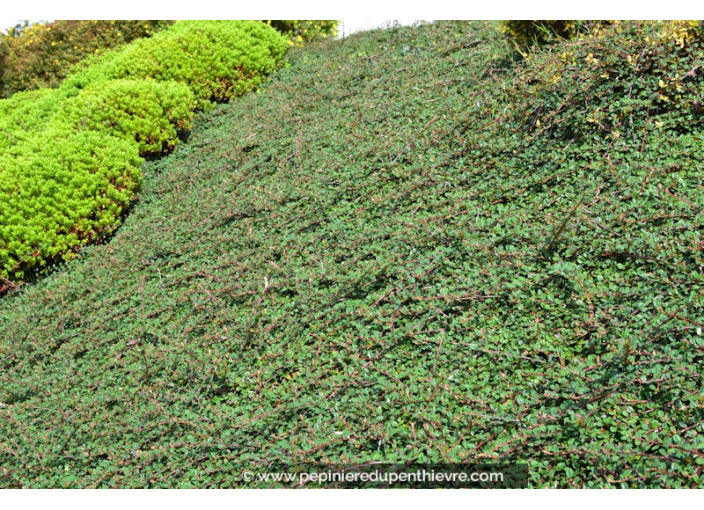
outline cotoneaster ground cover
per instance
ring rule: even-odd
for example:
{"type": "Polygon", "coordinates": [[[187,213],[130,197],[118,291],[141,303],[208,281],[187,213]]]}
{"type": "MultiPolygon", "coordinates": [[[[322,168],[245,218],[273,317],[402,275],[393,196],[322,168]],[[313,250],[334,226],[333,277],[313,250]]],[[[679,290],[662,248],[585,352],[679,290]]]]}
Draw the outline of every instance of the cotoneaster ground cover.
{"type": "MultiPolygon", "coordinates": [[[[259,91],[197,116],[189,141],[162,160],[145,163],[140,197],[112,240],[81,250],[80,258],[0,300],[0,487],[242,487],[241,471],[280,462],[528,462],[532,487],[697,487],[702,463],[702,390],[701,163],[697,116],[670,131],[656,131],[670,110],[628,103],[634,114],[604,118],[589,108],[607,92],[612,103],[629,89],[609,89],[608,70],[596,68],[576,44],[560,69],[551,68],[553,52],[522,63],[493,23],[438,23],[427,26],[371,32],[290,51],[290,67],[275,74],[259,91]]],[[[685,55],[676,70],[693,68],[685,55]]],[[[644,82],[634,70],[634,90],[644,82]]]]}

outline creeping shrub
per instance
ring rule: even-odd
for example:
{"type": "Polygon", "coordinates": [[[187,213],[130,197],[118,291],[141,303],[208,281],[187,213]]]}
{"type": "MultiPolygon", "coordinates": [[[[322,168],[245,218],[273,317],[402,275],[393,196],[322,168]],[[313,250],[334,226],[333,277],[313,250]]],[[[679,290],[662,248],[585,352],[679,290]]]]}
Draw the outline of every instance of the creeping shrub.
{"type": "Polygon", "coordinates": [[[86,130],[101,131],[138,142],[141,155],[157,154],[171,150],[178,142],[178,132],[190,130],[195,102],[193,94],[186,85],[175,82],[157,82],[149,80],[115,80],[104,82],[99,82],[83,90],[79,95],[64,102],[52,122],[55,126],[75,130],[86,130]]]}

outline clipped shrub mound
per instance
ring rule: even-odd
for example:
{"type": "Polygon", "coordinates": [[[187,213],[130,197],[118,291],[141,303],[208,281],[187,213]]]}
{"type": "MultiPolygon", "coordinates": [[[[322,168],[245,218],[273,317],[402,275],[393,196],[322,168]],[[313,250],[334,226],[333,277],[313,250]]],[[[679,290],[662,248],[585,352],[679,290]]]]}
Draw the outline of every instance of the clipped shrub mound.
{"type": "Polygon", "coordinates": [[[148,37],[172,24],[172,21],[116,20],[85,20],[81,21],[59,20],[48,24],[38,23],[18,31],[14,30],[6,35],[0,35],[0,97],[9,97],[19,91],[58,86],[63,79],[69,74],[72,66],[86,57],[113,48],[118,47],[140,38],[148,37]]]}
{"type": "Polygon", "coordinates": [[[67,79],[63,86],[81,89],[95,82],[114,79],[153,79],[159,81],[174,81],[187,84],[196,97],[199,109],[211,106],[211,101],[225,102],[256,87],[265,75],[275,70],[281,63],[287,48],[286,40],[272,28],[261,22],[243,21],[183,21],[175,24],[171,29],[162,32],[147,40],[136,41],[124,49],[87,62],[90,66],[67,79]]]}
{"type": "Polygon", "coordinates": [[[3,176],[0,217],[0,278],[22,279],[27,270],[60,256],[68,260],[77,248],[86,242],[97,241],[116,228],[120,213],[129,202],[139,184],[139,156],[155,156],[175,148],[180,133],[190,130],[194,109],[212,106],[211,100],[223,102],[255,88],[266,75],[280,66],[287,47],[286,39],[264,23],[252,21],[232,22],[181,22],[149,39],[143,39],[100,56],[84,60],[59,88],[22,92],[0,102],[0,170],[3,176]]]}
{"type": "Polygon", "coordinates": [[[65,131],[57,130],[34,136],[24,142],[0,153],[0,266],[3,270],[2,276],[21,279],[26,268],[41,265],[60,256],[65,260],[71,259],[79,247],[89,242],[98,240],[115,229],[121,212],[129,203],[140,183],[140,167],[142,162],[135,144],[101,133],[89,131],[67,135],[65,131]]]}
{"type": "Polygon", "coordinates": [[[142,155],[157,154],[171,150],[178,142],[178,132],[190,130],[195,106],[194,96],[188,86],[173,81],[159,82],[148,80],[112,80],[97,83],[81,91],[79,95],[65,101],[52,119],[52,124],[60,128],[76,131],[86,130],[101,131],[135,141],[139,144],[139,150],[142,155]]]}
{"type": "Polygon", "coordinates": [[[8,99],[0,100],[0,154],[5,149],[13,146],[25,140],[28,134],[43,130],[59,108],[65,97],[61,92],[55,89],[41,89],[25,92],[20,92],[8,99]]]}

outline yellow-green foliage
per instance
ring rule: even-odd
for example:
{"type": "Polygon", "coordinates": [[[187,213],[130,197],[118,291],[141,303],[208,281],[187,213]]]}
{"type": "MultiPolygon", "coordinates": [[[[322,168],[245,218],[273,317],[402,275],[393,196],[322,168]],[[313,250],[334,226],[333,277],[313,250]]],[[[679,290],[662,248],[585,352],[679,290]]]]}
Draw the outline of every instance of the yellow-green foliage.
{"type": "Polygon", "coordinates": [[[79,72],[66,80],[65,86],[82,88],[94,82],[112,79],[153,79],[159,81],[175,81],[187,84],[195,95],[199,108],[209,107],[211,101],[224,102],[253,89],[261,82],[263,76],[274,71],[281,62],[287,48],[286,40],[272,28],[261,22],[243,21],[181,21],[151,38],[136,41],[121,51],[114,51],[92,61],[90,67],[79,72]]]}
{"type": "Polygon", "coordinates": [[[289,44],[293,45],[297,44],[299,45],[313,40],[336,36],[337,32],[338,20],[267,20],[266,22],[280,32],[289,39],[289,44]]]}
{"type": "Polygon", "coordinates": [[[117,225],[120,213],[130,201],[140,182],[141,161],[136,144],[102,133],[86,131],[67,136],[63,130],[45,132],[28,137],[26,141],[0,153],[0,277],[23,278],[25,269],[60,256],[67,260],[73,257],[76,248],[110,233],[117,225]]]}
{"type": "Polygon", "coordinates": [[[55,89],[41,89],[17,93],[9,99],[0,100],[0,151],[23,141],[28,133],[35,132],[42,129],[56,112],[60,105],[63,97],[62,93],[55,89]]]}
{"type": "Polygon", "coordinates": [[[117,227],[121,211],[128,205],[140,183],[140,155],[157,155],[174,147],[178,142],[178,132],[190,130],[194,109],[212,106],[211,101],[225,101],[255,88],[265,76],[281,65],[288,45],[286,39],[270,26],[258,21],[188,21],[178,23],[154,36],[85,60],[58,88],[23,92],[0,102],[0,279],[22,279],[27,271],[58,258],[70,259],[81,244],[99,240],[117,227]]]}
{"type": "Polygon", "coordinates": [[[178,131],[187,131],[191,129],[195,100],[192,92],[186,85],[172,81],[166,82],[157,82],[149,80],[112,80],[97,83],[81,91],[79,95],[64,102],[52,121],[52,125],[73,131],[88,130],[101,131],[138,142],[140,153],[144,155],[155,154],[171,150],[178,142],[178,131]]]}

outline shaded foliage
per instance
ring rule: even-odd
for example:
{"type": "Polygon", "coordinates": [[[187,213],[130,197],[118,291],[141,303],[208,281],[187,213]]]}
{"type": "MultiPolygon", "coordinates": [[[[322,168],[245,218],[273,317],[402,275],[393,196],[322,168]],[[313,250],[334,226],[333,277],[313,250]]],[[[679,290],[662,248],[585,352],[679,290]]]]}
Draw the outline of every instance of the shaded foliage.
{"type": "Polygon", "coordinates": [[[338,20],[266,20],[266,23],[270,25],[289,39],[291,44],[298,44],[318,40],[337,35],[338,20]]]}
{"type": "Polygon", "coordinates": [[[45,24],[39,23],[29,26],[17,27],[5,35],[0,34],[0,97],[8,97],[20,91],[49,87],[56,87],[68,74],[72,66],[87,57],[111,48],[119,47],[136,39],[148,37],[169,26],[173,21],[143,20],[85,20],[81,21],[59,20],[45,24]]]}

